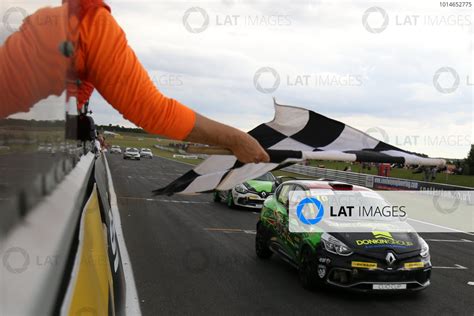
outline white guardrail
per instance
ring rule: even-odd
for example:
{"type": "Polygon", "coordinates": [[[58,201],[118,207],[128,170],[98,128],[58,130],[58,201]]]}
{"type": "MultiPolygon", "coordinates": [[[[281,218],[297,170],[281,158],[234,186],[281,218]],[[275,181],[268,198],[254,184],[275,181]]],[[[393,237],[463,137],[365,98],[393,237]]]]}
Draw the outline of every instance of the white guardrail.
{"type": "Polygon", "coordinates": [[[90,153],[81,158],[75,167],[54,190],[51,194],[44,198],[35,208],[30,211],[24,220],[11,230],[4,240],[0,241],[0,252],[2,259],[0,266],[0,315],[54,315],[57,305],[57,300],[61,295],[62,283],[64,279],[73,242],[77,237],[77,227],[94,163],[94,155],[90,153]]]}
{"type": "Polygon", "coordinates": [[[369,187],[373,187],[373,180],[374,176],[370,175],[352,172],[329,169],[296,164],[282,169],[284,171],[303,175],[308,176],[314,178],[319,178],[332,179],[330,180],[345,182],[351,184],[364,186],[369,187]]]}
{"type": "Polygon", "coordinates": [[[388,177],[379,176],[353,172],[329,169],[303,165],[299,164],[296,164],[282,169],[284,171],[299,174],[313,178],[322,178],[330,180],[345,182],[350,184],[364,186],[369,188],[391,190],[391,189],[414,190],[430,191],[431,190],[467,190],[472,191],[474,188],[437,183],[388,177]]]}

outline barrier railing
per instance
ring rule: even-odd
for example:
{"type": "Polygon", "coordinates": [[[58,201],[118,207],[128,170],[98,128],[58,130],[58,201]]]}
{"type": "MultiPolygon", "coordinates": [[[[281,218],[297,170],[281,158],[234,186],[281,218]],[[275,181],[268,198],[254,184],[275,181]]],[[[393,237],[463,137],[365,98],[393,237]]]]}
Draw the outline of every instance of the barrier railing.
{"type": "Polygon", "coordinates": [[[412,190],[474,190],[474,188],[468,187],[451,185],[429,182],[404,179],[378,176],[360,173],[322,168],[298,164],[294,164],[281,170],[298,174],[299,174],[313,178],[322,178],[335,181],[340,181],[355,185],[361,185],[369,188],[391,190],[391,189],[412,190]]]}
{"type": "Polygon", "coordinates": [[[2,256],[2,263],[0,267],[0,315],[50,315],[57,312],[58,301],[62,295],[62,283],[67,276],[70,255],[77,237],[77,227],[82,209],[89,190],[94,162],[94,155],[90,153],[81,158],[77,164],[53,191],[36,205],[0,242],[0,252],[2,256]]]}

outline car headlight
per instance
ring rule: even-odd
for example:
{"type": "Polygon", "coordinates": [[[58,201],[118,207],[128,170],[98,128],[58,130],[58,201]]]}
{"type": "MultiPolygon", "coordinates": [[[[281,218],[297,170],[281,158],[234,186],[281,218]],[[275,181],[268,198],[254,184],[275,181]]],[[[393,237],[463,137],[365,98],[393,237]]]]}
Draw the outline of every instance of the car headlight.
{"type": "Polygon", "coordinates": [[[240,184],[235,187],[236,192],[243,194],[247,192],[248,191],[246,187],[242,184],[240,184]]]}
{"type": "Polygon", "coordinates": [[[419,241],[421,245],[420,256],[424,258],[428,257],[429,255],[429,246],[423,238],[419,237],[419,241]]]}
{"type": "Polygon", "coordinates": [[[327,233],[323,233],[321,237],[322,240],[325,248],[327,251],[338,255],[344,256],[348,256],[352,254],[353,252],[349,247],[339,240],[333,236],[327,233]]]}

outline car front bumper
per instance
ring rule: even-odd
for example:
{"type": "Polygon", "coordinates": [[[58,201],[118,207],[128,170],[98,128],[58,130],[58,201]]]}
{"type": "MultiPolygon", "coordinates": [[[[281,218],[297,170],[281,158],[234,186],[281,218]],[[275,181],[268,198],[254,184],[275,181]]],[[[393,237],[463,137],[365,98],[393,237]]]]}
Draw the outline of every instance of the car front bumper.
{"type": "MultiPolygon", "coordinates": [[[[244,207],[257,209],[261,209],[265,200],[265,198],[263,198],[257,194],[249,192],[247,193],[239,193],[234,190],[233,189],[232,195],[233,193],[233,197],[234,203],[235,205],[244,207]]],[[[270,195],[270,193],[267,194],[270,195]]]]}
{"type": "Polygon", "coordinates": [[[134,159],[138,160],[140,159],[140,155],[124,155],[124,158],[129,159],[134,159]]]}
{"type": "Polygon", "coordinates": [[[316,259],[318,275],[323,268],[326,272],[323,278],[325,283],[332,286],[359,291],[375,291],[379,292],[400,291],[415,291],[424,289],[430,285],[431,269],[431,265],[430,260],[419,257],[412,257],[400,261],[392,267],[388,267],[385,263],[375,259],[354,255],[347,257],[338,256],[323,250],[323,255],[316,259]],[[374,264],[378,265],[370,268],[362,267],[367,264],[374,264]],[[417,268],[406,268],[407,264],[417,265],[417,268]]]}

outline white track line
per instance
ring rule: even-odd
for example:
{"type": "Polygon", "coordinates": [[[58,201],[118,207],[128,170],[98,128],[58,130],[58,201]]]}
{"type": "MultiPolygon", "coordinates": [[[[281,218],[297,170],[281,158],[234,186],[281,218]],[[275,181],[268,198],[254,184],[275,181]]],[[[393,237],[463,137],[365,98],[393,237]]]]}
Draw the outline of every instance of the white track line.
{"type": "Polygon", "coordinates": [[[107,155],[103,155],[104,162],[107,174],[107,178],[109,185],[109,191],[111,208],[116,235],[120,251],[125,280],[125,290],[126,294],[125,299],[125,315],[141,315],[141,313],[136,284],[134,277],[133,270],[129,254],[126,245],[121,224],[121,219],[119,211],[117,197],[114,188],[113,180],[106,156],[107,155]]]}
{"type": "Polygon", "coordinates": [[[455,240],[451,240],[435,239],[425,239],[425,241],[438,242],[460,242],[469,243],[473,243],[473,241],[465,239],[455,240]]]}
{"type": "Polygon", "coordinates": [[[419,220],[415,220],[415,219],[408,218],[408,220],[409,220],[425,224],[441,228],[452,231],[452,232],[459,233],[468,234],[466,235],[474,236],[474,233],[466,232],[459,230],[447,227],[444,226],[431,223],[419,220]]]}
{"type": "Polygon", "coordinates": [[[466,270],[469,268],[459,265],[460,264],[455,264],[455,265],[450,267],[446,266],[434,266],[431,268],[436,269],[449,269],[462,270],[466,270]]]}

